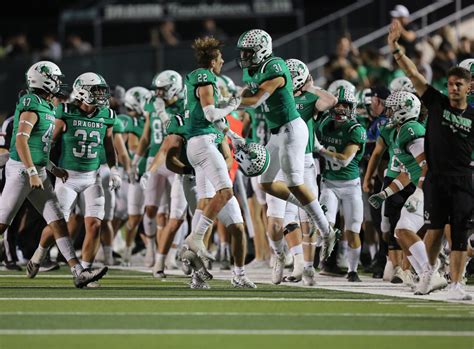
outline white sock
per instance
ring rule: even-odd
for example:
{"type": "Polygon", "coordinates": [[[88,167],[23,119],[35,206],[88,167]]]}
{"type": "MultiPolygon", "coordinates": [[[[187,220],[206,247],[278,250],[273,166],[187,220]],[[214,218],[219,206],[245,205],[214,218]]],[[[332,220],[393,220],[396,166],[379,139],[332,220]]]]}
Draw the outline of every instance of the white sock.
{"type": "Polygon", "coordinates": [[[409,250],[414,258],[415,258],[419,265],[422,270],[425,270],[425,268],[429,267],[429,262],[425,245],[423,241],[419,241],[409,246],[409,250]]]}
{"type": "Polygon", "coordinates": [[[176,257],[177,249],[173,247],[171,247],[167,255],[167,260],[172,263],[176,260],[176,257]]]}
{"type": "Polygon", "coordinates": [[[314,266],[314,261],[306,261],[305,259],[304,264],[304,268],[307,269],[305,268],[310,268],[314,266]]]}
{"type": "Polygon", "coordinates": [[[207,217],[203,215],[201,215],[201,217],[198,223],[197,224],[196,228],[193,232],[193,234],[194,234],[202,240],[203,240],[205,234],[209,227],[213,224],[213,220],[212,220],[207,217]]]}
{"type": "Polygon", "coordinates": [[[60,238],[55,240],[59,250],[66,260],[67,261],[76,258],[75,251],[73,247],[72,243],[69,237],[62,237],[60,238]]]}
{"type": "Polygon", "coordinates": [[[156,253],[156,264],[158,271],[163,271],[164,269],[165,262],[166,256],[165,254],[156,253]]]}
{"type": "Polygon", "coordinates": [[[103,246],[104,257],[109,258],[113,258],[113,250],[112,246],[108,245],[103,245],[102,248],[103,246]]]}
{"type": "Polygon", "coordinates": [[[329,224],[327,219],[317,199],[316,199],[311,202],[303,207],[317,227],[321,232],[323,236],[327,236],[329,233],[329,224]]]}
{"type": "Polygon", "coordinates": [[[303,249],[302,244],[299,244],[290,248],[290,251],[294,257],[295,256],[298,254],[301,254],[302,256],[303,252],[303,249]]]}
{"type": "Polygon", "coordinates": [[[84,270],[80,263],[75,264],[73,267],[70,268],[70,269],[73,275],[76,276],[78,275],[84,270]]]}
{"type": "Polygon", "coordinates": [[[244,275],[245,273],[245,269],[242,265],[242,267],[236,266],[234,264],[234,271],[235,275],[240,276],[244,275]]]}
{"type": "Polygon", "coordinates": [[[191,231],[193,231],[195,230],[198,223],[202,215],[202,213],[203,211],[199,209],[196,209],[193,216],[191,223],[191,231]]]}
{"type": "Polygon", "coordinates": [[[299,200],[290,192],[289,196],[286,201],[291,203],[301,208],[303,208],[303,206],[299,200]]]}
{"type": "Polygon", "coordinates": [[[284,239],[282,238],[281,240],[275,241],[271,239],[269,239],[269,243],[271,248],[272,248],[274,252],[278,254],[283,252],[284,244],[284,239]]]}
{"type": "Polygon", "coordinates": [[[48,248],[44,248],[40,245],[38,245],[38,247],[34,253],[34,254],[31,259],[32,262],[36,264],[40,264],[43,261],[47,254],[48,250],[48,248]]]}
{"type": "Polygon", "coordinates": [[[355,248],[355,249],[348,246],[347,255],[348,268],[348,272],[357,271],[357,269],[360,258],[361,247],[355,248]]]}
{"type": "Polygon", "coordinates": [[[91,269],[92,263],[92,262],[81,261],[81,265],[83,268],[84,269],[91,269]]]}
{"type": "Polygon", "coordinates": [[[374,259],[377,252],[377,246],[374,242],[374,244],[369,244],[368,247],[371,258],[372,261],[374,259]]]}
{"type": "Polygon", "coordinates": [[[144,231],[146,236],[151,238],[155,237],[157,230],[157,223],[155,217],[151,218],[145,213],[143,217],[143,225],[144,231]]]}
{"type": "Polygon", "coordinates": [[[304,266],[303,255],[302,253],[292,255],[294,256],[294,260],[293,265],[294,265],[292,275],[300,275],[302,274],[302,270],[304,266]]]}
{"type": "Polygon", "coordinates": [[[339,252],[341,256],[345,257],[347,256],[348,244],[347,240],[343,240],[339,242],[339,246],[340,250],[339,252]]]}
{"type": "Polygon", "coordinates": [[[417,275],[421,275],[421,274],[423,270],[417,261],[414,257],[415,256],[409,255],[411,256],[407,256],[407,258],[417,274],[417,275]]]}

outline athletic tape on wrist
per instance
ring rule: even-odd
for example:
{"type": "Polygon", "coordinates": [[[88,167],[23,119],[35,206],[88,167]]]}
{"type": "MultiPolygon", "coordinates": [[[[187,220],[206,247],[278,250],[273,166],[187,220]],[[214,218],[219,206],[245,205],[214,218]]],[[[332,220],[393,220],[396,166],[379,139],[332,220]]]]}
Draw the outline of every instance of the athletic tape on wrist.
{"type": "Polygon", "coordinates": [[[402,183],[397,179],[395,179],[391,182],[395,184],[400,191],[404,189],[404,187],[402,183]]]}
{"type": "Polygon", "coordinates": [[[27,172],[30,177],[35,175],[39,175],[38,174],[36,167],[32,166],[32,167],[26,169],[27,172]]]}

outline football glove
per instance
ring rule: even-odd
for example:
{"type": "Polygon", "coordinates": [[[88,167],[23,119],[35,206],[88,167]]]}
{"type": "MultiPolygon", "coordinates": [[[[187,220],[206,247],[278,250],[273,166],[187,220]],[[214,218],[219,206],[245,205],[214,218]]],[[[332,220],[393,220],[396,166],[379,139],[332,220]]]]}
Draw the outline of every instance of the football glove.
{"type": "Polygon", "coordinates": [[[423,204],[423,193],[422,189],[417,187],[415,191],[406,201],[404,205],[407,210],[407,211],[412,213],[417,211],[418,207],[423,204]]]}
{"type": "Polygon", "coordinates": [[[111,167],[110,172],[109,187],[112,191],[116,189],[120,188],[122,181],[119,171],[116,166],[112,166],[114,167],[111,167]]]}
{"type": "Polygon", "coordinates": [[[245,145],[246,143],[245,139],[241,137],[237,134],[231,130],[229,128],[229,130],[227,133],[227,134],[231,141],[234,148],[236,149],[245,145]]]}
{"type": "Polygon", "coordinates": [[[146,190],[148,181],[151,175],[150,171],[146,171],[142,176],[140,179],[140,187],[144,190],[146,190]]]}

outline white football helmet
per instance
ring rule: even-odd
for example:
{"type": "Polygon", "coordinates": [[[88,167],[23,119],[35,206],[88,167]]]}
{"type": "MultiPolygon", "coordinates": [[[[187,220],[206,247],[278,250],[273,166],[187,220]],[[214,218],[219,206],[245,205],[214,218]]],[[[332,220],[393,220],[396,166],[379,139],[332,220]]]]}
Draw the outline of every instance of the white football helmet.
{"type": "Polygon", "coordinates": [[[474,77],[474,58],[469,58],[464,60],[459,63],[459,67],[461,67],[469,71],[470,71],[472,77],[474,77]]]}
{"type": "Polygon", "coordinates": [[[156,90],[161,88],[164,92],[162,96],[158,96],[166,100],[170,100],[180,92],[183,88],[183,83],[181,75],[177,72],[173,70],[165,70],[154,77],[152,81],[152,88],[156,90]]]}
{"type": "Polygon", "coordinates": [[[371,94],[371,90],[370,88],[367,88],[360,90],[356,93],[357,105],[357,106],[361,108],[365,107],[367,108],[371,105],[372,101],[370,94],[371,94]]]}
{"type": "Polygon", "coordinates": [[[331,109],[332,116],[335,121],[342,122],[349,120],[355,116],[355,110],[357,105],[357,101],[352,91],[341,86],[337,91],[338,91],[337,97],[338,101],[336,105],[331,109]]]}
{"type": "Polygon", "coordinates": [[[355,86],[351,83],[348,81],[343,79],[339,79],[332,82],[328,87],[327,91],[333,95],[337,97],[338,95],[338,89],[342,87],[352,92],[352,94],[355,94],[356,90],[355,86]]]}
{"type": "Polygon", "coordinates": [[[244,174],[249,177],[259,176],[264,173],[267,169],[269,165],[270,161],[270,157],[268,151],[265,146],[258,143],[250,142],[236,149],[234,156],[239,165],[239,167],[244,174]]]}
{"type": "Polygon", "coordinates": [[[267,58],[272,54],[272,37],[266,32],[259,29],[253,29],[243,33],[238,40],[237,47],[240,51],[240,56],[238,63],[241,68],[257,67],[267,58]]]}
{"type": "Polygon", "coordinates": [[[59,67],[55,63],[48,61],[39,61],[31,66],[26,73],[26,77],[28,88],[36,88],[41,89],[52,94],[55,94],[59,92],[61,84],[62,73],[59,67]]]}
{"type": "Polygon", "coordinates": [[[303,87],[308,79],[309,75],[309,70],[306,65],[301,61],[297,59],[288,59],[284,62],[286,62],[292,78],[293,87],[293,91],[297,91],[303,87]]]}
{"type": "Polygon", "coordinates": [[[147,89],[143,87],[136,86],[131,88],[126,91],[125,96],[124,103],[126,108],[136,112],[140,115],[144,114],[144,106],[146,102],[153,93],[147,89]]]}
{"type": "Polygon", "coordinates": [[[405,76],[401,76],[403,77],[398,77],[392,80],[389,86],[389,88],[391,92],[400,91],[404,91],[412,93],[416,93],[416,91],[411,80],[407,77],[405,76]]]}
{"type": "Polygon", "coordinates": [[[73,85],[72,98],[83,102],[89,105],[99,106],[100,107],[108,105],[109,100],[110,96],[110,92],[109,87],[104,79],[101,75],[91,72],[87,72],[82,74],[76,78],[73,85]]]}
{"type": "Polygon", "coordinates": [[[385,105],[387,109],[391,125],[398,125],[408,120],[414,119],[415,120],[417,119],[420,113],[421,107],[421,103],[417,96],[412,93],[404,91],[397,91],[390,94],[389,96],[385,101],[385,105]]]}

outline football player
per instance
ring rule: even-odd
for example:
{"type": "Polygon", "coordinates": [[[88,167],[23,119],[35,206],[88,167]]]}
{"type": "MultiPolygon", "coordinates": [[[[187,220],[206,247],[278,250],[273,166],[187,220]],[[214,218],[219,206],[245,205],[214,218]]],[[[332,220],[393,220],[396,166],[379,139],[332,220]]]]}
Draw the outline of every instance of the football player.
{"type": "MultiPolygon", "coordinates": [[[[68,235],[67,226],[51,182],[46,173],[46,169],[64,182],[68,177],[68,173],[52,164],[49,158],[52,138],[55,126],[55,108],[51,101],[52,97],[59,92],[62,74],[60,68],[54,63],[47,61],[41,61],[32,65],[28,70],[26,75],[29,92],[21,97],[17,104],[14,119],[14,131],[15,137],[12,141],[10,149],[10,158],[6,165],[6,183],[3,195],[9,200],[1,200],[0,207],[0,234],[7,229],[26,197],[43,216],[52,231],[58,248],[71,268],[75,285],[80,288],[103,277],[108,269],[104,267],[93,271],[83,268],[77,258],[71,241],[68,235]]],[[[48,252],[48,248],[38,248],[27,265],[27,277],[34,277],[39,270],[41,261],[48,252]]]]}
{"type": "Polygon", "coordinates": [[[363,206],[361,186],[359,174],[359,162],[364,154],[366,138],[366,131],[355,119],[356,100],[354,94],[350,91],[341,86],[338,90],[337,103],[319,124],[316,131],[315,149],[326,161],[326,165],[322,174],[321,193],[321,203],[327,207],[326,214],[331,225],[335,224],[339,205],[341,206],[344,218],[344,229],[345,237],[348,242],[347,256],[348,272],[347,279],[351,282],[361,282],[357,273],[357,269],[360,257],[361,243],[359,235],[363,219],[363,206]]]}
{"type": "MultiPolygon", "coordinates": [[[[165,126],[171,115],[179,114],[184,116],[183,101],[177,94],[182,90],[182,78],[180,74],[172,70],[165,70],[154,77],[152,83],[155,92],[145,104],[145,123],[143,132],[132,162],[132,170],[136,176],[137,166],[148,149],[147,170],[158,152],[166,135],[165,131],[165,126]]],[[[169,201],[169,193],[167,189],[174,178],[174,173],[168,170],[166,166],[162,166],[149,177],[145,194],[145,214],[143,219],[144,229],[147,241],[146,245],[145,266],[151,267],[155,264],[156,242],[156,238],[157,232],[160,232],[166,224],[167,213],[168,209],[164,210],[168,205],[169,201]],[[159,226],[157,226],[157,213],[158,215],[159,226]],[[159,206],[161,209],[159,213],[159,206]]]]}
{"type": "MultiPolygon", "coordinates": [[[[72,94],[73,103],[60,103],[56,111],[56,124],[53,136],[53,142],[61,141],[61,154],[59,160],[59,165],[69,172],[67,182],[56,181],[55,189],[61,210],[67,223],[81,193],[84,197],[85,205],[84,219],[86,233],[82,248],[81,263],[84,269],[91,269],[99,246],[100,238],[101,223],[105,213],[104,209],[105,201],[101,178],[99,173],[101,148],[105,149],[108,167],[110,167],[110,178],[107,185],[114,189],[120,186],[121,180],[116,164],[116,155],[113,143],[112,128],[115,118],[115,112],[108,108],[109,88],[103,77],[98,74],[89,72],[79,75],[74,82],[72,94]]],[[[41,248],[49,248],[54,242],[53,232],[48,225],[43,231],[40,243],[41,248]]],[[[71,233],[73,227],[68,227],[71,233]]]]}
{"type": "MultiPolygon", "coordinates": [[[[305,150],[308,138],[308,128],[297,111],[293,95],[293,89],[291,75],[284,60],[272,55],[272,39],[268,33],[259,29],[253,29],[243,33],[238,40],[237,47],[240,52],[239,64],[243,71],[243,80],[248,86],[242,93],[242,106],[261,107],[264,113],[272,135],[267,146],[270,157],[270,163],[268,169],[261,175],[260,182],[265,192],[283,200],[287,201],[305,209],[322,234],[323,245],[320,256],[322,260],[327,259],[334,247],[336,239],[336,233],[328,222],[314,193],[304,183],[304,164],[305,150]],[[281,168],[284,180],[274,180],[281,168]]],[[[283,243],[281,237],[274,236],[274,249],[281,255],[283,251],[283,243]]]]}

